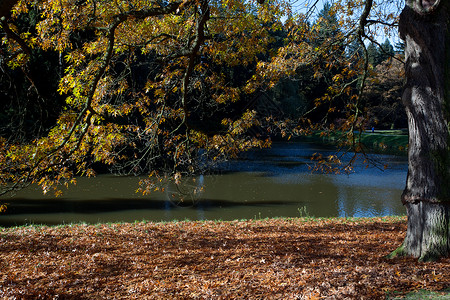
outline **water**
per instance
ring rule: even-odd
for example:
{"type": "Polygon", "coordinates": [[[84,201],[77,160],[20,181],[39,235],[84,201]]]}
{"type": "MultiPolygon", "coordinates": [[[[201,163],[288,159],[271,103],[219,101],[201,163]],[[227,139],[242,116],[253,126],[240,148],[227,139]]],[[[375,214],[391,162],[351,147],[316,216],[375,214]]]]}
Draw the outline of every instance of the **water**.
{"type": "Polygon", "coordinates": [[[204,175],[193,178],[186,178],[183,185],[166,184],[164,193],[156,192],[145,196],[135,193],[140,179],[135,177],[99,176],[95,178],[79,178],[77,185],[64,192],[63,197],[55,198],[49,195],[42,195],[38,188],[32,187],[19,192],[12,198],[3,197],[0,201],[10,203],[7,212],[0,216],[0,226],[9,226],[33,223],[40,224],[57,224],[79,222],[95,223],[102,222],[129,222],[145,220],[155,221],[220,219],[225,220],[273,217],[297,217],[301,216],[330,217],[336,216],[361,217],[396,215],[405,215],[405,210],[400,201],[400,196],[405,184],[407,168],[406,158],[386,155],[371,155],[371,159],[388,164],[389,168],[383,171],[373,167],[367,167],[360,161],[356,164],[355,172],[349,175],[319,174],[312,174],[309,168],[312,163],[310,158],[313,153],[319,152],[325,154],[333,153],[330,149],[308,143],[275,143],[271,149],[256,150],[248,153],[238,160],[229,162],[221,166],[221,175],[204,175]],[[193,193],[197,189],[202,190],[197,193],[193,193]]]}

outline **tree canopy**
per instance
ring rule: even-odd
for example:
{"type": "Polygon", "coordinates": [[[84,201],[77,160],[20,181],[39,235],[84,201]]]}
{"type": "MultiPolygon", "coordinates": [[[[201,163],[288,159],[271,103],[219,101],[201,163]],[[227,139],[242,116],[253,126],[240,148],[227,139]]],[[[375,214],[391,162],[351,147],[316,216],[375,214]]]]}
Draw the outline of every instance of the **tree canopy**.
{"type": "MultiPolygon", "coordinates": [[[[6,100],[6,109],[0,116],[1,135],[0,166],[2,193],[34,183],[41,185],[44,192],[52,191],[59,195],[60,187],[75,182],[78,175],[92,176],[105,170],[130,174],[172,174],[176,179],[183,174],[203,171],[221,159],[228,158],[253,147],[267,147],[274,136],[294,136],[320,128],[338,129],[348,133],[351,147],[358,149],[352,132],[368,125],[369,106],[362,96],[368,79],[376,76],[376,64],[368,65],[370,53],[366,43],[374,40],[379,26],[396,25],[397,7],[388,0],[370,10],[366,0],[327,3],[314,15],[314,5],[307,12],[299,11],[283,0],[272,0],[262,4],[241,0],[219,1],[195,0],[175,1],[124,0],[120,1],[85,0],[41,1],[3,1],[1,9],[1,53],[2,81],[1,92],[6,100]]],[[[392,55],[392,47],[387,40],[380,48],[382,53],[392,55]]],[[[377,64],[392,58],[379,54],[377,64]]],[[[143,186],[142,191],[149,191],[155,187],[143,186]]]]}

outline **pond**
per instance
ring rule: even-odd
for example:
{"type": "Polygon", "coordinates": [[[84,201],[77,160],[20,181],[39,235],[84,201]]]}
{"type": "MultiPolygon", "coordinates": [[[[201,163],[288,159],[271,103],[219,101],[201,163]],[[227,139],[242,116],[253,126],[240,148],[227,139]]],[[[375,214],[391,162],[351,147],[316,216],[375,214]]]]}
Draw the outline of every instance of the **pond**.
{"type": "Polygon", "coordinates": [[[405,184],[407,169],[407,158],[388,155],[370,155],[370,159],[389,165],[385,171],[372,166],[366,167],[361,160],[356,163],[354,173],[345,175],[311,173],[311,155],[315,153],[329,154],[334,153],[332,149],[309,143],[276,143],[269,149],[261,149],[248,152],[239,159],[221,165],[219,174],[205,175],[187,179],[182,185],[166,184],[164,193],[155,192],[145,196],[135,193],[141,178],[103,175],[92,178],[79,178],[77,185],[65,191],[63,197],[55,198],[50,195],[43,195],[37,187],[31,187],[18,192],[12,197],[1,197],[1,202],[9,202],[8,211],[0,215],[0,226],[12,226],[26,224],[57,224],[83,222],[90,223],[108,222],[161,221],[182,220],[223,220],[263,218],[270,217],[298,217],[303,216],[326,217],[363,217],[397,215],[405,215],[405,210],[400,201],[400,196],[405,184]],[[200,190],[196,193],[192,193],[196,189],[200,190]]]}

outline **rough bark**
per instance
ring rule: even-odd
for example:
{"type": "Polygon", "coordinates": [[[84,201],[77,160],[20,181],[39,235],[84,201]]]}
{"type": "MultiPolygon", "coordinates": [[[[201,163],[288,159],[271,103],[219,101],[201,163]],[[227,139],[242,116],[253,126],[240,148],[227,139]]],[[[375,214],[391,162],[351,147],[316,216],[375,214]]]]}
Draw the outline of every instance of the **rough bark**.
{"type": "Polygon", "coordinates": [[[408,0],[406,5],[400,17],[400,36],[406,43],[405,54],[406,82],[403,100],[408,117],[409,135],[409,150],[408,154],[409,164],[406,186],[402,196],[402,201],[407,208],[408,222],[408,229],[404,244],[390,256],[401,255],[411,255],[422,260],[431,260],[450,254],[449,223],[450,181],[450,105],[448,89],[450,67],[449,42],[448,21],[449,23],[448,1],[424,0],[408,0]]]}
{"type": "Polygon", "coordinates": [[[429,261],[434,260],[440,257],[448,255],[450,243],[449,236],[449,205],[442,203],[432,203],[424,201],[414,203],[407,203],[406,206],[408,218],[407,233],[404,241],[402,245],[389,256],[394,257],[398,255],[410,255],[418,258],[422,261],[429,261]]]}

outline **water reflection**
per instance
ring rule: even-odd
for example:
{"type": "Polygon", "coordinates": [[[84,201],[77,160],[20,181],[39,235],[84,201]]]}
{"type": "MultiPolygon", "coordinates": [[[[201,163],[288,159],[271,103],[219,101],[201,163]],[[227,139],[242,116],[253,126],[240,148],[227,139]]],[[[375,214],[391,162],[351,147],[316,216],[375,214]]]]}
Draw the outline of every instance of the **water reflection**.
{"type": "Polygon", "coordinates": [[[373,167],[366,168],[360,161],[356,166],[354,175],[342,175],[311,174],[308,167],[311,163],[310,156],[317,151],[326,154],[332,150],[311,144],[297,143],[279,143],[268,149],[249,152],[238,160],[229,162],[220,166],[221,175],[203,175],[196,178],[187,178],[183,186],[168,185],[164,193],[156,192],[146,196],[136,194],[139,178],[131,177],[99,176],[95,178],[79,178],[77,186],[65,192],[63,198],[55,198],[42,195],[38,189],[34,187],[19,192],[12,198],[1,198],[10,203],[8,211],[0,217],[0,225],[7,226],[31,223],[59,224],[84,221],[89,223],[146,220],[159,221],[163,220],[184,219],[198,220],[213,219],[231,220],[282,216],[287,217],[297,217],[306,212],[312,216],[379,216],[405,214],[404,209],[400,202],[400,196],[405,182],[407,167],[406,159],[387,155],[371,157],[391,166],[385,172],[373,167]],[[201,192],[194,194],[192,190],[203,187],[201,192]],[[180,199],[180,190],[185,195],[184,199],[180,199]]]}

